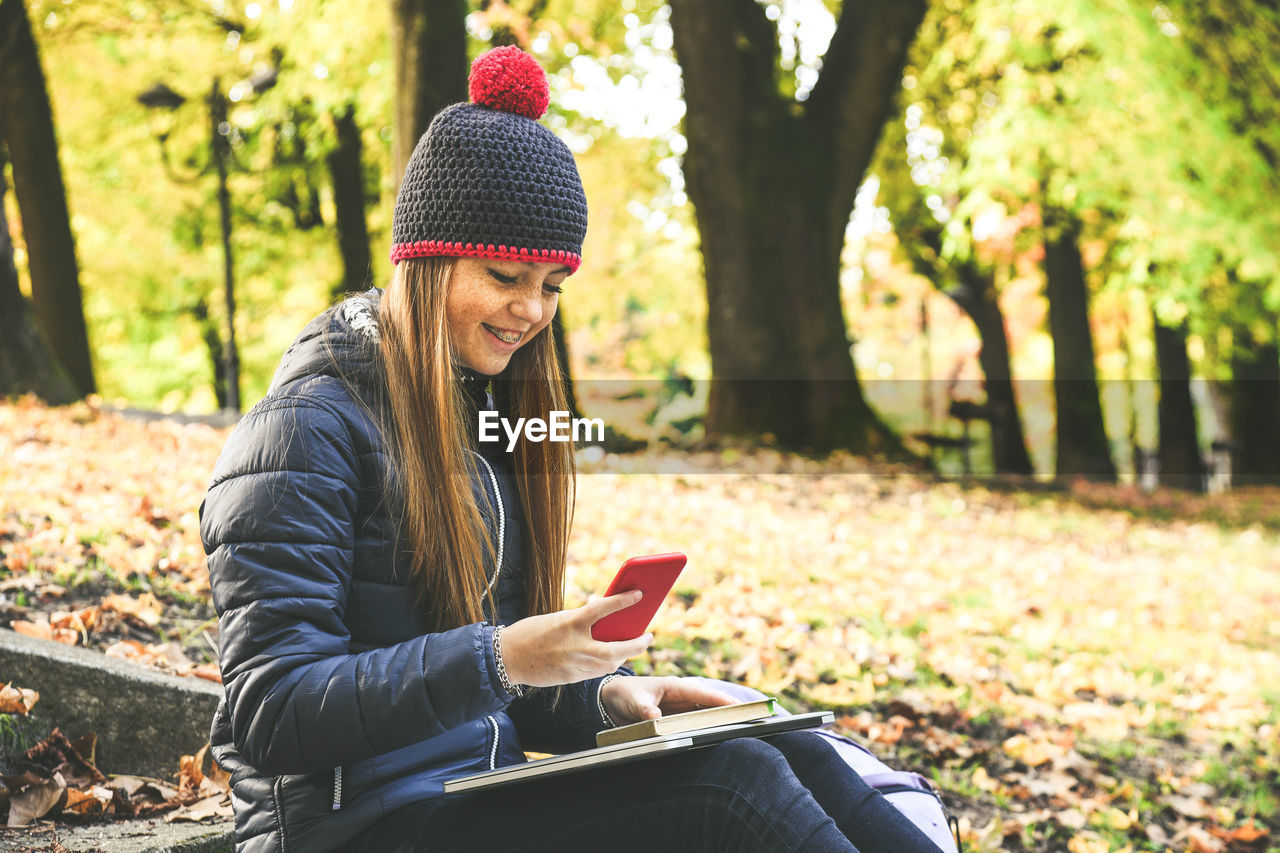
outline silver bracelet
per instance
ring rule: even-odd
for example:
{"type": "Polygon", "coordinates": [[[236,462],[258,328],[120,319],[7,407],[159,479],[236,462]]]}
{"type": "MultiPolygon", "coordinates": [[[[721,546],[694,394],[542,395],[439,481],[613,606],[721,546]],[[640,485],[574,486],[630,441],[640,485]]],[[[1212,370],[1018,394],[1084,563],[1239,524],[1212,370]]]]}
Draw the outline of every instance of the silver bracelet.
{"type": "Polygon", "coordinates": [[[622,676],[616,673],[605,677],[600,683],[597,694],[597,700],[598,710],[602,719],[606,724],[608,728],[615,728],[616,724],[605,709],[602,696],[604,687],[611,681],[622,676]]]}
{"type": "Polygon", "coordinates": [[[494,658],[501,686],[506,692],[519,698],[524,696],[524,691],[521,686],[512,682],[509,677],[503,660],[501,646],[501,633],[505,626],[499,625],[494,628],[492,636],[492,645],[494,658]]]}

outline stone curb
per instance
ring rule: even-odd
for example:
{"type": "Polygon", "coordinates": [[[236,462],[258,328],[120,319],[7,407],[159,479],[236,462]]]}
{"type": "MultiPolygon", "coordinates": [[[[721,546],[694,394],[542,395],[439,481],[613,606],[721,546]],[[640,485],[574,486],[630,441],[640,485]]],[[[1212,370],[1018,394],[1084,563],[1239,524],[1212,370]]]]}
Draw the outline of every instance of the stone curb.
{"type": "Polygon", "coordinates": [[[17,853],[21,851],[56,851],[55,842],[69,853],[88,853],[95,850],[104,853],[234,853],[234,835],[230,819],[200,824],[176,822],[166,824],[162,818],[150,818],[84,826],[73,826],[46,823],[26,830],[0,829],[0,853],[17,853]]]}
{"type": "Polygon", "coordinates": [[[181,755],[195,753],[207,742],[212,718],[222,692],[221,686],[195,677],[177,677],[90,650],[26,636],[0,628],[0,684],[12,681],[18,686],[36,689],[41,697],[34,711],[57,726],[72,739],[91,733],[98,734],[96,765],[107,774],[130,774],[171,780],[177,772],[181,755]]]}

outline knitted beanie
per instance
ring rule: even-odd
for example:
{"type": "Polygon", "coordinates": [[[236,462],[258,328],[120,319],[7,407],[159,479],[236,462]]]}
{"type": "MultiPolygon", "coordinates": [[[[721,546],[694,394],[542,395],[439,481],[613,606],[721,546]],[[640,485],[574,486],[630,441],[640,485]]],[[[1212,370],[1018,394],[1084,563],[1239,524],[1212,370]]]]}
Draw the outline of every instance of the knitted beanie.
{"type": "Polygon", "coordinates": [[[394,264],[405,258],[436,256],[468,256],[532,262],[561,262],[577,271],[587,224],[586,200],[574,159],[566,145],[537,121],[545,112],[549,101],[546,74],[533,57],[516,47],[498,47],[478,57],[472,65],[469,80],[470,103],[455,104],[439,112],[417,144],[402,179],[393,214],[391,258],[394,264]]]}

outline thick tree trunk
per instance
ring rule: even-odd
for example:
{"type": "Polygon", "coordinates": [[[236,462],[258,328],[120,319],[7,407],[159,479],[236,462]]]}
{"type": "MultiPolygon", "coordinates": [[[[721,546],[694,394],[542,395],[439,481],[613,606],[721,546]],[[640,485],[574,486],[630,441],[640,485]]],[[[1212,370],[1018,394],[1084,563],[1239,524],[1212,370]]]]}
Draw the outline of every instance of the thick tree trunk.
{"type": "Polygon", "coordinates": [[[997,474],[1030,475],[1035,471],[1028,452],[1012,383],[1009,347],[1005,324],[992,276],[963,264],[957,271],[961,281],[960,287],[944,291],[973,321],[980,337],[979,363],[983,371],[991,433],[993,463],[997,474]]]}
{"type": "Polygon", "coordinates": [[[1080,476],[1101,482],[1115,482],[1116,474],[1102,417],[1091,330],[1088,317],[1088,295],[1075,225],[1065,217],[1046,210],[1045,268],[1049,306],[1049,321],[1053,346],[1055,371],[1054,386],[1057,421],[1057,451],[1056,474],[1062,478],[1080,476]]]}
{"type": "Polygon", "coordinates": [[[343,278],[334,286],[333,295],[340,296],[345,293],[362,291],[367,288],[371,277],[372,262],[367,227],[360,130],[355,120],[353,105],[348,104],[344,112],[332,114],[338,144],[326,155],[333,188],[337,236],[343,267],[343,278]]]}
{"type": "Polygon", "coordinates": [[[14,186],[27,247],[34,315],[47,344],[81,396],[94,393],[96,389],[84,315],[76,257],[51,108],[37,48],[23,0],[0,0],[0,129],[12,163],[14,186]]]}
{"type": "Polygon", "coordinates": [[[79,396],[74,387],[48,349],[38,328],[26,299],[21,292],[4,203],[8,185],[4,176],[4,162],[0,158],[0,397],[32,392],[49,404],[59,405],[71,402],[79,396]]]}
{"type": "Polygon", "coordinates": [[[468,60],[465,21],[468,9],[467,0],[392,0],[392,46],[395,77],[393,148],[393,180],[397,188],[416,143],[436,113],[445,106],[467,99],[468,60]]]}
{"type": "Polygon", "coordinates": [[[1230,391],[1230,432],[1232,483],[1238,485],[1280,485],[1280,400],[1280,352],[1274,338],[1266,342],[1257,341],[1247,329],[1236,329],[1236,338],[1232,358],[1232,379],[1230,391]]]}
{"type": "Polygon", "coordinates": [[[1175,328],[1164,325],[1153,317],[1159,385],[1158,420],[1159,436],[1158,461],[1160,485],[1196,492],[1204,492],[1204,465],[1199,444],[1196,414],[1191,395],[1189,359],[1187,353],[1187,333],[1185,323],[1175,328]]]}
{"type": "Polygon", "coordinates": [[[866,404],[854,371],[839,295],[840,252],[853,201],[899,81],[906,50],[924,13],[923,2],[845,4],[820,80],[804,104],[780,97],[775,77],[776,30],[755,0],[673,0],[671,21],[684,80],[688,146],[684,172],[701,234],[709,307],[708,330],[713,377],[706,425],[709,435],[773,436],[783,446],[900,452],[900,444],[866,404]]]}

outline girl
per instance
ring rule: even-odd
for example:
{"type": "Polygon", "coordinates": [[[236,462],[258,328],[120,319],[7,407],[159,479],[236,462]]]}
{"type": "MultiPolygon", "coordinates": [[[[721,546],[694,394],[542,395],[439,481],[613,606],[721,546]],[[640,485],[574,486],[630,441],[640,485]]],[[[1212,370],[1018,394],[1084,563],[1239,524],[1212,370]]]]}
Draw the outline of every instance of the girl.
{"type": "Polygon", "coordinates": [[[820,739],[802,732],[765,741],[742,739],[684,755],[469,795],[443,796],[444,780],[524,760],[523,750],[558,752],[588,748],[602,728],[732,700],[697,679],[636,677],[622,663],[646,651],[651,635],[625,642],[596,642],[589,628],[599,618],[634,603],[639,593],[625,593],[563,610],[563,586],[574,472],[571,443],[485,444],[476,440],[478,412],[495,410],[505,418],[540,417],[568,408],[548,327],[565,279],[578,268],[587,210],[575,162],[567,147],[537,121],[547,107],[547,79],[534,59],[515,48],[498,48],[475,61],[470,82],[472,102],[439,113],[411,156],[394,209],[391,285],[349,299],[314,320],[286,352],[265,398],[240,422],[218,461],[200,519],[221,635],[220,664],[226,693],[212,725],[213,754],[232,775],[238,851],[578,849],[937,851],[923,835],[856,777],[820,739]]]}

